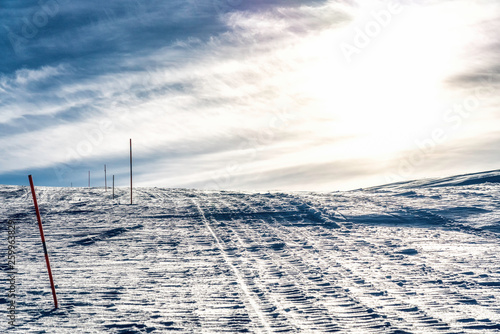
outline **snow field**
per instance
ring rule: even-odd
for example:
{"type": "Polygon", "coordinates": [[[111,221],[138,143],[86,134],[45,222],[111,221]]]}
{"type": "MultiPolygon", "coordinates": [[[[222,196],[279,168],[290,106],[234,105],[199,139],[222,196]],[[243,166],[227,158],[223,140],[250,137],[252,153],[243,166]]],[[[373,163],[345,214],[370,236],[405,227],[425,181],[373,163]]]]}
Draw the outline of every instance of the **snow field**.
{"type": "MultiPolygon", "coordinates": [[[[119,188],[117,200],[111,201],[111,192],[96,188],[86,189],[36,188],[60,306],[54,311],[41,245],[29,191],[26,187],[0,186],[1,213],[0,238],[6,240],[5,222],[10,218],[17,223],[17,325],[14,329],[7,324],[6,298],[0,299],[0,331],[26,333],[162,333],[172,331],[180,333],[327,333],[500,333],[500,262],[499,257],[500,185],[486,183],[462,186],[406,189],[384,188],[337,193],[262,193],[217,191],[209,192],[180,189],[138,188],[134,194],[135,205],[127,205],[129,190],[119,188]]],[[[3,286],[7,287],[8,271],[2,260],[0,277],[3,286]]]]}

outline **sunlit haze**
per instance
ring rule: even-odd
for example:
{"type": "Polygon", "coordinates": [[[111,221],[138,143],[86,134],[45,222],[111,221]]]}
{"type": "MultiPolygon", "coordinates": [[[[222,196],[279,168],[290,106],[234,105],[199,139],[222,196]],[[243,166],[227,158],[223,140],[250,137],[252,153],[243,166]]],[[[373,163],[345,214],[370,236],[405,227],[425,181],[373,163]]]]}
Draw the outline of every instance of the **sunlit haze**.
{"type": "Polygon", "coordinates": [[[32,173],[39,186],[87,186],[87,174],[91,171],[93,186],[104,186],[103,164],[107,165],[108,179],[115,174],[117,185],[127,186],[129,139],[133,140],[135,185],[145,186],[248,190],[303,190],[326,191],[344,190],[406,180],[498,169],[500,136],[499,58],[500,4],[497,0],[469,1],[254,1],[244,0],[71,2],[64,0],[7,2],[0,11],[3,30],[0,41],[0,184],[27,184],[27,175],[32,173]]]}

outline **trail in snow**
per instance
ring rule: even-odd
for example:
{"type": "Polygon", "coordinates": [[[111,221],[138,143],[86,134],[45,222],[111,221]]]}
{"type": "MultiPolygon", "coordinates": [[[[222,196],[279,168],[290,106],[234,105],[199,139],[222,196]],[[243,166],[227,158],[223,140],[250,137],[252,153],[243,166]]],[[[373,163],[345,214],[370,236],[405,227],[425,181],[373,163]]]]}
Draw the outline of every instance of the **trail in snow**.
{"type": "Polygon", "coordinates": [[[253,296],[238,270],[232,263],[229,259],[218,237],[214,232],[203,212],[203,211],[197,203],[193,201],[194,205],[197,207],[200,214],[205,225],[210,232],[216,242],[219,249],[227,264],[229,265],[237,279],[237,281],[244,293],[253,310],[257,315],[259,319],[268,333],[272,332],[272,331],[267,321],[263,315],[259,304],[255,300],[253,296]]]}
{"type": "MultiPolygon", "coordinates": [[[[128,205],[128,189],[120,189],[116,201],[102,189],[36,188],[61,309],[52,312],[52,299],[30,195],[26,187],[0,186],[0,240],[7,240],[6,221],[11,218],[17,225],[16,252],[17,328],[7,325],[7,297],[0,295],[0,331],[27,333],[107,332],[112,333],[162,333],[172,330],[181,333],[313,333],[500,333],[500,184],[468,180],[463,177],[459,180],[467,185],[429,186],[410,184],[336,193],[243,193],[224,191],[207,192],[179,189],[140,188],[135,191],[135,205],[128,205]]],[[[6,246],[2,246],[3,259],[0,265],[0,279],[3,289],[7,288],[6,246]]]]}

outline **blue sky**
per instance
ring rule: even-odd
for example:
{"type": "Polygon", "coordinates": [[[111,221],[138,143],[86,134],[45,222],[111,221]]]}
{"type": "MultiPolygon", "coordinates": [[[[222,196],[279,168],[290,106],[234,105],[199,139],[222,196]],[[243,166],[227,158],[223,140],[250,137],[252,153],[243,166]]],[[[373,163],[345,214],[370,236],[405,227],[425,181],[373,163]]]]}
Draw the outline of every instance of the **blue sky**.
{"type": "Polygon", "coordinates": [[[27,175],[32,173],[38,186],[87,186],[87,171],[91,171],[93,186],[103,186],[103,164],[107,164],[108,182],[114,173],[117,185],[127,186],[129,138],[133,138],[135,183],[141,186],[252,190],[344,190],[404,180],[496,169],[500,168],[499,96],[500,6],[496,0],[462,1],[356,1],[212,0],[154,1],[75,1],[63,0],[18,1],[3,1],[0,12],[0,184],[27,184],[27,175]]]}

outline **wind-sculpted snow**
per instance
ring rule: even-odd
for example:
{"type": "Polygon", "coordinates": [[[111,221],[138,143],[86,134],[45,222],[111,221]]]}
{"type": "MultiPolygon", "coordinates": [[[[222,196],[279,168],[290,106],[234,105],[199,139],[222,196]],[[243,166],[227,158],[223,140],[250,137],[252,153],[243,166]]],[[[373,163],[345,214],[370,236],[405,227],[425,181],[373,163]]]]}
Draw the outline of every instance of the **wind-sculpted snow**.
{"type": "MultiPolygon", "coordinates": [[[[480,183],[464,186],[398,188],[388,187],[363,191],[327,193],[243,193],[223,191],[206,192],[180,189],[138,188],[134,194],[135,205],[128,205],[128,189],[119,189],[117,199],[111,200],[111,193],[97,188],[85,189],[37,188],[38,195],[60,308],[52,311],[52,299],[30,193],[26,187],[0,186],[0,239],[7,240],[6,221],[11,218],[17,225],[17,265],[16,329],[7,324],[7,299],[0,295],[0,332],[41,333],[235,333],[243,332],[260,333],[500,333],[500,184],[480,183]]],[[[6,255],[0,266],[2,290],[7,288],[6,255]]]]}

